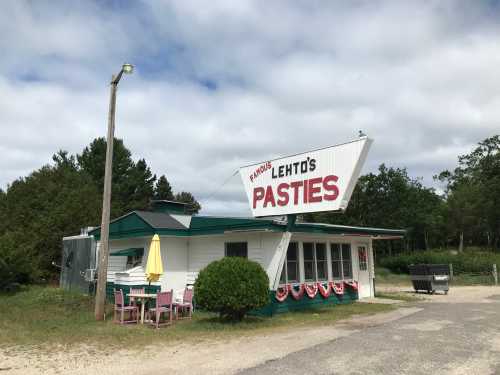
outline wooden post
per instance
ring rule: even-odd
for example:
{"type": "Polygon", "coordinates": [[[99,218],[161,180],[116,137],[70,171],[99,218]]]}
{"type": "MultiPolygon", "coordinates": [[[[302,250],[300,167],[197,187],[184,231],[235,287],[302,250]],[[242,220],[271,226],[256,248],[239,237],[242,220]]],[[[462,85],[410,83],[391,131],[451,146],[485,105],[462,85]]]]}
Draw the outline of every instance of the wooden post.
{"type": "Polygon", "coordinates": [[[113,76],[111,83],[110,101],[108,119],[107,145],[106,154],[103,199],[102,217],[100,231],[100,245],[98,257],[98,274],[96,295],[95,302],[95,319],[99,321],[104,319],[108,262],[109,248],[109,230],[110,214],[111,192],[112,170],[113,148],[115,121],[116,91],[118,82],[117,77],[113,76]]]}
{"type": "Polygon", "coordinates": [[[451,262],[449,265],[449,270],[450,276],[449,274],[450,280],[453,280],[454,275],[453,272],[453,265],[451,262]]]}
{"type": "Polygon", "coordinates": [[[459,245],[458,252],[461,253],[463,252],[464,248],[464,234],[462,230],[460,233],[459,245]]]}
{"type": "Polygon", "coordinates": [[[498,278],[497,265],[495,264],[493,264],[493,276],[495,284],[496,285],[498,285],[498,278]]]}

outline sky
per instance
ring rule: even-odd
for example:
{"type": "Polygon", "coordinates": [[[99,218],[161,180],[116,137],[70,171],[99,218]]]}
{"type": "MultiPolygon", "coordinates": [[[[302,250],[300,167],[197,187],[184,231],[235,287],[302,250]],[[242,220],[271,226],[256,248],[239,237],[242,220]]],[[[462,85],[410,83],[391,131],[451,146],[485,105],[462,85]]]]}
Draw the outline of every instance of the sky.
{"type": "Polygon", "coordinates": [[[438,187],[432,177],[443,170],[455,168],[458,155],[470,152],[478,142],[500,132],[500,4],[495,1],[249,1],[245,0],[181,1],[111,1],[3,0],[0,18],[0,187],[5,189],[13,180],[51,162],[51,156],[61,149],[77,154],[95,138],[106,134],[110,78],[126,61],[135,65],[135,73],[122,79],[118,89],[115,137],[122,138],[136,160],[144,157],[156,175],[166,175],[175,191],[191,191],[202,204],[202,214],[245,216],[250,214],[242,183],[238,175],[231,177],[239,166],[356,139],[359,129],[375,140],[362,173],[374,172],[381,163],[394,167],[406,167],[411,177],[421,177],[424,185],[438,187]]]}

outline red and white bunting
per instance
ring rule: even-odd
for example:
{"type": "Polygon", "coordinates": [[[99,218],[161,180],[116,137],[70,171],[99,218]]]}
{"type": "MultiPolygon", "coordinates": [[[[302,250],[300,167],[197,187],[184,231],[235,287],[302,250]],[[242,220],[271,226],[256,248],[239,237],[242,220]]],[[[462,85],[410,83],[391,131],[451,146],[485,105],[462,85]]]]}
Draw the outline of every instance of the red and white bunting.
{"type": "Polygon", "coordinates": [[[312,299],[317,295],[318,291],[318,285],[315,283],[311,284],[305,284],[305,286],[304,286],[307,296],[312,299]]]}

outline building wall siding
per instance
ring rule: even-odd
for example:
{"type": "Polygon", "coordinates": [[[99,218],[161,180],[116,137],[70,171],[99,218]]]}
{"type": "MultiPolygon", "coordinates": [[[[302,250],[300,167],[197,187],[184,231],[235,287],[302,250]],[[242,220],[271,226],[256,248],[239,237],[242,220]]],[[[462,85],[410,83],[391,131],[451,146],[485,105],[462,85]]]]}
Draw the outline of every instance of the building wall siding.
{"type": "Polygon", "coordinates": [[[165,291],[173,289],[177,296],[182,293],[187,283],[188,257],[188,239],[176,237],[167,237],[161,236],[160,241],[161,251],[164,273],[160,278],[161,289],[165,291]]]}
{"type": "MultiPolygon", "coordinates": [[[[143,266],[145,267],[145,260],[149,247],[149,243],[152,238],[127,238],[129,239],[110,240],[109,245],[109,250],[110,254],[116,251],[128,248],[144,248],[143,266]]],[[[108,266],[107,279],[110,283],[115,281],[115,272],[122,272],[126,271],[127,256],[108,256],[108,266]]],[[[99,252],[100,249],[100,240],[97,246],[99,252]]],[[[143,283],[146,280],[142,280],[143,283]]]]}
{"type": "Polygon", "coordinates": [[[213,261],[218,260],[223,258],[225,254],[225,242],[247,242],[248,246],[248,258],[259,263],[267,271],[269,264],[283,234],[270,232],[268,233],[259,232],[249,233],[239,233],[199,237],[193,237],[189,239],[188,268],[187,283],[194,283],[199,271],[213,261]]]}
{"type": "MultiPolygon", "coordinates": [[[[159,283],[151,283],[161,286],[162,290],[174,289],[178,297],[187,284],[194,284],[199,271],[213,261],[218,260],[224,257],[226,242],[233,242],[246,241],[248,245],[248,258],[261,264],[272,281],[275,276],[270,269],[271,262],[283,235],[281,232],[237,232],[218,235],[197,236],[188,238],[182,237],[160,236],[161,249],[164,271],[159,283]]],[[[326,242],[329,250],[329,243],[334,242],[351,243],[353,279],[358,280],[359,270],[356,246],[360,244],[366,244],[369,250],[370,260],[370,272],[373,276],[373,259],[371,242],[369,238],[346,236],[337,236],[322,234],[293,233],[291,241],[304,242],[326,242]]],[[[110,252],[132,247],[143,247],[145,251],[142,265],[145,270],[151,237],[143,237],[117,240],[110,241],[110,252]]],[[[108,267],[108,282],[115,282],[115,273],[125,271],[126,263],[126,257],[116,256],[110,256],[108,267]]],[[[128,281],[120,278],[121,283],[132,285],[148,283],[136,273],[128,281]]],[[[303,262],[299,262],[301,282],[304,282],[303,262]]],[[[328,249],[329,278],[331,282],[331,261],[328,249]]],[[[299,246],[299,253],[302,258],[302,246],[299,246]]],[[[290,308],[295,308],[295,303],[291,302],[290,308]]],[[[369,290],[373,293],[371,284],[369,290]]],[[[367,284],[360,287],[366,288],[367,284]]]]}

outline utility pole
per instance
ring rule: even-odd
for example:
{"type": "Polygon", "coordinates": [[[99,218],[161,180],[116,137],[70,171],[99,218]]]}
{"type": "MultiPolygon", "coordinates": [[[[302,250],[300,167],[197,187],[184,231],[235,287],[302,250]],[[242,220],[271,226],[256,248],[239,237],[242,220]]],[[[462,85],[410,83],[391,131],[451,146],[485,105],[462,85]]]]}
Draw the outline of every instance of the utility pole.
{"type": "Polygon", "coordinates": [[[111,193],[112,171],[113,147],[114,138],[115,120],[116,95],[117,87],[123,73],[131,74],[133,70],[133,66],[129,64],[124,64],[118,75],[113,75],[110,85],[110,98],[108,119],[107,140],[103,197],[103,203],[101,224],[100,231],[100,246],[98,256],[98,274],[95,304],[95,317],[97,321],[104,320],[106,293],[107,273],[109,249],[109,229],[110,215],[111,193]]]}

